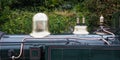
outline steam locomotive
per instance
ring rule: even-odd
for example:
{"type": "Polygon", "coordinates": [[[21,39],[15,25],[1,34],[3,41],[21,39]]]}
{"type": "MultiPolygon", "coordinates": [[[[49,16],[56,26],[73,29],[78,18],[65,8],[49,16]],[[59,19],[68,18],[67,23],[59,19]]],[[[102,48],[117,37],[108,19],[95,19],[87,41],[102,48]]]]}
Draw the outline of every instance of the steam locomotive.
{"type": "MultiPolygon", "coordinates": [[[[0,33],[0,60],[103,60],[120,60],[120,40],[118,35],[114,35],[114,34],[104,29],[105,28],[101,25],[100,27],[102,32],[98,33],[97,31],[98,34],[88,34],[87,30],[85,25],[77,25],[74,30],[73,34],[59,35],[50,35],[46,27],[47,27],[47,20],[46,15],[42,13],[37,13],[33,18],[33,30],[31,34],[29,35],[7,35],[1,32],[0,33]],[[110,33],[108,34],[104,34],[103,32],[110,33]]],[[[103,16],[101,19],[101,23],[103,23],[102,18],[103,20],[103,16]]]]}

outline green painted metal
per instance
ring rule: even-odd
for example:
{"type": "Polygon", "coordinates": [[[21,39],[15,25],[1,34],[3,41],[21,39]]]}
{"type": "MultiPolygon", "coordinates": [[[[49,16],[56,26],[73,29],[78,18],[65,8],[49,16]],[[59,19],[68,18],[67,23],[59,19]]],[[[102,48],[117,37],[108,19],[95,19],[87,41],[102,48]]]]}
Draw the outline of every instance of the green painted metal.
{"type": "Polygon", "coordinates": [[[100,47],[102,46],[94,46],[96,47],[92,46],[49,46],[45,49],[47,49],[46,52],[47,50],[46,56],[46,60],[120,60],[120,48],[118,47],[116,47],[112,48],[114,47],[109,47],[109,48],[104,46],[100,47]]]}
{"type": "MultiPolygon", "coordinates": [[[[41,51],[41,53],[40,50],[36,51],[38,50],[34,50],[33,48],[33,52],[31,52],[32,55],[34,56],[38,56],[38,53],[37,52],[39,51],[40,53],[39,57],[42,57],[39,59],[35,59],[38,60],[120,60],[120,46],[98,46],[82,45],[78,45],[80,46],[76,45],[75,46],[73,45],[47,45],[49,46],[44,46],[44,47],[41,51]]],[[[28,48],[26,51],[25,49],[21,57],[18,59],[16,60],[31,60],[30,51],[28,48]]],[[[5,57],[1,59],[4,60],[10,60],[12,59],[8,58],[8,50],[1,50],[1,53],[0,54],[2,54],[1,57],[5,57]]],[[[16,48],[14,55],[17,56],[19,54],[19,50],[17,49],[16,48]]]]}

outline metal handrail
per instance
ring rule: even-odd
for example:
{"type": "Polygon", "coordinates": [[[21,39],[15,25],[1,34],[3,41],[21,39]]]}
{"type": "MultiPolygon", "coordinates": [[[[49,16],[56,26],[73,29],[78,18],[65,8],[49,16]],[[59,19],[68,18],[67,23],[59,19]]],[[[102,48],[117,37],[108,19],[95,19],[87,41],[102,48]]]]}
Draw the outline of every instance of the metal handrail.
{"type": "MultiPolygon", "coordinates": [[[[24,38],[21,43],[20,51],[18,56],[13,56],[11,57],[12,59],[13,60],[20,58],[20,57],[22,54],[23,53],[24,41],[28,39],[42,39],[40,38],[24,38]]],[[[73,41],[66,38],[66,44],[69,42],[74,42],[79,43],[81,42],[75,41],[73,41]]],[[[65,42],[64,40],[63,42],[65,42]]]]}

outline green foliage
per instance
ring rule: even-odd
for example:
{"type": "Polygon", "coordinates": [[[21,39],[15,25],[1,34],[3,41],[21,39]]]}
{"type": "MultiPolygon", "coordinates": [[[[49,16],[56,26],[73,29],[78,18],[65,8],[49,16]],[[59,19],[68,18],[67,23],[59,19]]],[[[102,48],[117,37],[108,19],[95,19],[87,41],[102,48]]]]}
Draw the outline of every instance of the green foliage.
{"type": "MultiPolygon", "coordinates": [[[[72,30],[75,24],[75,20],[76,22],[75,17],[77,16],[74,16],[70,17],[72,16],[67,16],[66,14],[66,16],[56,13],[49,13],[49,28],[51,29],[49,29],[52,34],[56,34],[65,33],[72,33],[73,30],[72,30]]],[[[60,13],[62,13],[61,11],[60,13]]]]}
{"type": "Polygon", "coordinates": [[[0,25],[1,25],[8,21],[9,19],[9,15],[11,12],[10,10],[9,12],[9,7],[4,7],[6,8],[2,11],[0,11],[0,25]]]}
{"type": "Polygon", "coordinates": [[[113,29],[115,29],[114,33],[115,31],[115,35],[116,34],[120,35],[120,24],[119,26],[120,22],[120,11],[115,13],[114,13],[112,17],[113,17],[113,19],[112,23],[113,21],[112,25],[113,29]]]}
{"type": "Polygon", "coordinates": [[[89,21],[88,26],[88,30],[91,34],[92,33],[97,30],[97,29],[99,26],[99,17],[97,15],[93,14],[89,16],[88,23],[89,21]]]}
{"type": "Polygon", "coordinates": [[[89,23],[89,27],[92,33],[92,30],[95,30],[93,29],[91,30],[92,26],[93,25],[95,29],[97,29],[95,28],[96,27],[96,25],[98,26],[99,25],[99,20],[98,20],[99,18],[96,19],[96,18],[91,18],[91,16],[94,16],[94,17],[100,17],[100,15],[103,15],[105,19],[105,22],[104,23],[105,23],[105,25],[110,26],[112,25],[113,22],[112,22],[112,16],[115,12],[118,12],[120,10],[120,0],[87,0],[83,2],[84,3],[83,5],[89,10],[89,14],[90,14],[88,18],[89,20],[93,20],[93,21],[89,21],[90,23],[89,23]],[[94,24],[91,24],[91,22],[98,22],[97,24],[94,23],[94,24]],[[90,16],[90,15],[92,15],[90,16]],[[91,25],[90,24],[91,24],[91,25]],[[95,26],[94,25],[95,25],[95,26]]]}
{"type": "Polygon", "coordinates": [[[31,24],[32,26],[31,22],[32,24],[32,19],[33,13],[28,12],[30,13],[23,11],[25,12],[21,11],[17,10],[18,11],[11,11],[11,14],[9,16],[9,21],[8,21],[4,24],[1,26],[2,31],[3,31],[9,34],[26,34],[30,33],[32,29],[31,24]]]}
{"type": "Polygon", "coordinates": [[[86,24],[88,25],[88,29],[90,32],[94,32],[94,30],[96,30],[99,25],[99,18],[101,14],[105,17],[105,23],[107,26],[111,26],[112,24],[112,15],[120,10],[120,0],[0,0],[0,30],[1,30],[9,34],[29,34],[31,32],[32,28],[32,18],[35,13],[41,12],[45,12],[49,17],[49,29],[52,34],[67,33],[71,33],[73,30],[74,25],[75,27],[76,21],[76,17],[79,17],[80,19],[80,24],[82,20],[82,17],[85,17],[86,19],[86,24]]]}

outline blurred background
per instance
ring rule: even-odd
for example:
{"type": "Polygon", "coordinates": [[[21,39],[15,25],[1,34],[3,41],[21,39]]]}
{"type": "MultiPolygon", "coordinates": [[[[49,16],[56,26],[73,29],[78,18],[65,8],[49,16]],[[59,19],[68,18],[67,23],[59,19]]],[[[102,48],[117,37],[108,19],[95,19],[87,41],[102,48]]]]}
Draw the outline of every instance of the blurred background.
{"type": "Polygon", "coordinates": [[[85,17],[86,21],[86,25],[88,26],[88,30],[91,34],[98,28],[99,24],[99,18],[102,14],[104,17],[104,21],[105,19],[104,25],[110,28],[111,28],[112,31],[117,34],[120,34],[120,0],[0,0],[0,31],[2,31],[8,34],[29,34],[32,30],[32,17],[37,13],[42,12],[47,14],[49,18],[49,31],[53,34],[71,33],[73,32],[74,27],[76,24],[76,18],[78,17],[80,20],[80,24],[82,21],[82,17],[85,17]]]}

